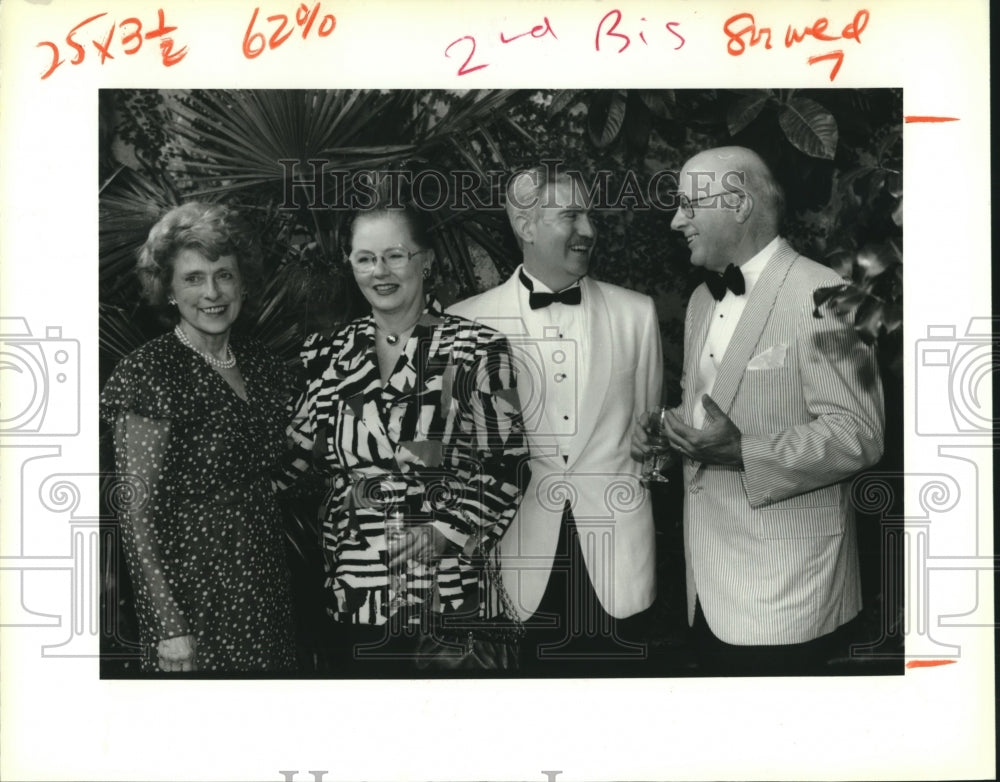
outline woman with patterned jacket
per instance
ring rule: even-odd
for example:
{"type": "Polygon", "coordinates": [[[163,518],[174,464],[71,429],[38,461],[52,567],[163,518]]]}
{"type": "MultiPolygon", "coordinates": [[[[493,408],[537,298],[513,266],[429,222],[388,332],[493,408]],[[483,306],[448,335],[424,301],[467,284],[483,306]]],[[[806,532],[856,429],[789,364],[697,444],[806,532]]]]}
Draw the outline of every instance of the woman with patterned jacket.
{"type": "Polygon", "coordinates": [[[288,435],[293,444],[292,473],[314,471],[323,475],[328,489],[323,506],[322,531],[329,613],[335,621],[336,644],[349,671],[412,671],[418,646],[451,617],[477,620],[502,613],[500,599],[483,566],[515,514],[522,486],[527,484],[527,453],[510,352],[505,336],[471,321],[445,314],[424,289],[434,257],[422,214],[412,207],[377,207],[353,216],[345,255],[372,313],[344,325],[329,337],[310,336],[302,354],[307,384],[288,435]]]}

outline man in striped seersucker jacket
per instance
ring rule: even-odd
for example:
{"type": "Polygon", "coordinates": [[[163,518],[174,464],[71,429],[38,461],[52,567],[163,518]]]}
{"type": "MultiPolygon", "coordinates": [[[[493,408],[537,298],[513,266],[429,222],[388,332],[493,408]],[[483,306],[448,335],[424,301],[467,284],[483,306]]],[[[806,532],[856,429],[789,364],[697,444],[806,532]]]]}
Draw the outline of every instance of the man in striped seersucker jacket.
{"type": "MultiPolygon", "coordinates": [[[[715,674],[818,673],[846,624],[861,608],[858,554],[850,492],[850,477],[879,460],[883,449],[884,405],[875,352],[860,341],[851,327],[834,316],[814,317],[813,291],[843,282],[834,271],[799,255],[778,233],[784,196],[764,162],[747,148],[727,147],[704,151],[687,162],[679,174],[679,208],[670,226],[685,235],[693,264],[706,269],[706,281],[693,292],[686,315],[682,405],[665,417],[670,445],[683,455],[685,488],[684,529],[689,617],[704,671],[715,674]]],[[[648,442],[642,430],[634,436],[633,451],[643,452],[648,442]]]]}

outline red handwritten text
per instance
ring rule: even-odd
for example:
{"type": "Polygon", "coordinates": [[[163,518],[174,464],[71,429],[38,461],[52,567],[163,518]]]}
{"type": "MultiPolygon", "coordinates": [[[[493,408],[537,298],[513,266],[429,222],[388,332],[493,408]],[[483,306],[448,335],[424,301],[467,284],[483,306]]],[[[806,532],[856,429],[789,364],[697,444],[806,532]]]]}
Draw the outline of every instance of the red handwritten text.
{"type": "MultiPolygon", "coordinates": [[[[119,53],[129,56],[138,53],[146,40],[158,39],[163,66],[170,67],[180,62],[187,53],[186,45],[175,50],[175,43],[171,34],[176,31],[177,26],[167,26],[163,9],[158,9],[157,27],[144,31],[142,21],[135,17],[129,17],[119,22],[112,20],[102,40],[91,39],[89,43],[97,53],[99,64],[103,65],[107,60],[115,58],[113,45],[116,31],[121,35],[119,53]]],[[[76,38],[84,28],[107,16],[107,11],[89,17],[73,27],[64,38],[65,46],[74,52],[69,65],[80,65],[86,60],[87,45],[76,38]]],[[[51,41],[40,41],[35,48],[48,47],[51,51],[51,60],[47,69],[41,76],[42,80],[48,79],[65,61],[61,56],[59,44],[51,41]]]]}
{"type": "Polygon", "coordinates": [[[488,67],[490,63],[481,63],[474,66],[470,64],[476,52],[476,41],[473,36],[467,35],[452,42],[446,47],[444,52],[446,57],[451,57],[450,51],[455,46],[465,41],[469,41],[469,51],[464,61],[457,71],[458,76],[463,76],[468,74],[488,67]]]}
{"type": "MultiPolygon", "coordinates": [[[[453,41],[445,48],[444,53],[448,59],[452,56],[451,52],[459,44],[467,43],[467,52],[464,60],[457,70],[457,75],[464,76],[479,70],[489,67],[490,63],[486,62],[473,63],[477,48],[477,42],[475,37],[471,35],[465,35],[453,41]]],[[[536,24],[529,30],[511,35],[508,35],[501,31],[498,37],[501,44],[510,44],[529,36],[533,39],[539,39],[548,35],[558,41],[558,37],[547,15],[540,24],[536,24]]]]}
{"type": "MultiPolygon", "coordinates": [[[[636,36],[643,45],[649,46],[651,41],[647,40],[645,24],[633,24],[626,31],[621,10],[615,9],[604,14],[597,23],[594,38],[595,51],[612,51],[619,54],[625,51],[636,36]]],[[[464,57],[457,69],[457,76],[464,76],[489,67],[492,62],[485,61],[478,51],[478,39],[473,35],[463,35],[447,45],[444,50],[445,58],[464,57]]],[[[514,32],[500,31],[497,38],[502,46],[546,38],[559,42],[559,37],[549,17],[545,16],[542,21],[529,28],[514,32]]],[[[661,25],[658,23],[651,28],[673,45],[673,49],[680,49],[686,40],[678,31],[681,22],[671,21],[661,25]]],[[[639,21],[643,23],[649,22],[642,16],[639,21]]]]}
{"type": "MultiPolygon", "coordinates": [[[[622,54],[631,44],[631,38],[628,34],[618,31],[622,21],[622,14],[620,10],[614,9],[605,14],[598,24],[595,36],[595,51],[601,51],[601,37],[612,38],[619,42],[617,53],[622,54]]],[[[673,21],[665,23],[663,27],[680,42],[672,48],[676,50],[681,48],[685,44],[685,39],[676,29],[681,23],[673,21]]],[[[644,45],[649,45],[645,35],[645,29],[639,29],[638,36],[644,45]]],[[[646,17],[641,17],[640,22],[647,22],[646,17]]]]}
{"type": "Polygon", "coordinates": [[[548,34],[557,39],[557,37],[552,27],[548,17],[543,17],[543,24],[535,25],[531,30],[508,37],[502,31],[499,37],[501,43],[507,44],[525,36],[529,35],[534,38],[541,38],[548,34]]]}
{"type": "Polygon", "coordinates": [[[266,17],[266,21],[274,25],[269,38],[254,29],[260,12],[260,7],[255,7],[243,39],[242,52],[247,59],[255,59],[267,48],[274,49],[280,46],[299,28],[304,41],[315,27],[316,36],[323,38],[332,34],[336,26],[336,17],[332,14],[324,14],[320,19],[321,3],[314,4],[311,8],[306,3],[301,3],[296,11],[293,25],[287,14],[274,14],[266,17]]]}
{"type": "MultiPolygon", "coordinates": [[[[784,43],[787,49],[810,38],[816,41],[829,42],[844,40],[854,40],[857,44],[861,44],[861,34],[868,25],[870,14],[868,10],[860,9],[855,15],[852,21],[847,24],[836,34],[829,30],[831,22],[824,16],[800,29],[793,25],[788,25],[785,32],[784,43]]],[[[771,49],[772,32],[770,27],[759,27],[753,14],[745,12],[730,17],[725,23],[723,29],[727,37],[727,52],[733,56],[740,56],[749,49],[762,43],[765,50],[771,49]]],[[[811,65],[819,62],[832,61],[833,65],[830,75],[830,82],[835,79],[843,62],[844,52],[841,48],[809,57],[806,62],[811,65]]]]}

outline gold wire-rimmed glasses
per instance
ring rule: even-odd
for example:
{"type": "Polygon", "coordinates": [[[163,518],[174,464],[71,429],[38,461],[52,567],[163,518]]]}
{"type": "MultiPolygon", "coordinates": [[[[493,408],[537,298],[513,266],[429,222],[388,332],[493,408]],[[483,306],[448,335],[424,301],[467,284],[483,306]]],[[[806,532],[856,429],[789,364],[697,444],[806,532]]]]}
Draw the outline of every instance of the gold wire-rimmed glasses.
{"type": "Polygon", "coordinates": [[[425,250],[410,251],[400,246],[385,249],[381,254],[366,250],[358,250],[350,254],[347,259],[356,273],[364,275],[373,273],[379,259],[381,259],[389,269],[395,271],[405,266],[413,257],[427,251],[425,250]]]}

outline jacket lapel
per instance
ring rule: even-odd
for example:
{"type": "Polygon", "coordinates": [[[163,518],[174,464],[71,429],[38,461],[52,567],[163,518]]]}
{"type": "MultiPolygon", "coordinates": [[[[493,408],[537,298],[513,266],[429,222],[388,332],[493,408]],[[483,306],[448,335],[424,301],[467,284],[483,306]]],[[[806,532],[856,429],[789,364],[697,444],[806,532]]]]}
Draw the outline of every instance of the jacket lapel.
{"type": "Polygon", "coordinates": [[[441,319],[429,313],[424,313],[404,347],[383,390],[383,399],[395,402],[421,392],[429,381],[439,376],[449,357],[439,353],[439,337],[434,328],[441,323],[441,319]]]}
{"type": "Polygon", "coordinates": [[[528,296],[521,293],[524,289],[519,277],[521,266],[520,266],[501,288],[502,297],[498,300],[499,306],[497,312],[499,317],[510,317],[510,313],[516,313],[517,324],[506,325],[498,330],[509,335],[527,335],[527,329],[525,324],[526,310],[530,311],[528,304],[528,296]]]}
{"type": "Polygon", "coordinates": [[[528,333],[525,318],[525,312],[528,308],[526,295],[522,296],[523,286],[519,279],[520,265],[512,275],[496,289],[498,295],[492,299],[495,306],[490,315],[494,320],[484,322],[507,336],[515,367],[518,372],[517,381],[517,389],[522,415],[531,410],[535,402],[534,395],[538,392],[534,387],[535,380],[522,374],[520,369],[532,366],[534,361],[518,354],[533,346],[528,333]]]}
{"type": "Polygon", "coordinates": [[[707,287],[703,284],[693,292],[691,302],[691,334],[690,343],[685,346],[684,366],[685,392],[683,397],[684,407],[684,420],[690,423],[693,419],[693,411],[697,402],[695,395],[698,384],[699,362],[707,337],[713,301],[707,291],[707,287]]]}
{"type": "Polygon", "coordinates": [[[711,396],[721,409],[728,414],[752,354],[758,343],[773,308],[775,301],[792,263],[799,254],[787,242],[783,241],[770,259],[753,289],[720,365],[711,396]]]}
{"type": "Polygon", "coordinates": [[[355,350],[344,350],[336,360],[336,376],[340,379],[337,394],[351,410],[355,417],[359,431],[366,431],[376,440],[379,453],[385,455],[393,452],[380,411],[380,401],[382,389],[375,352],[374,322],[369,318],[357,327],[353,335],[355,350]]]}

